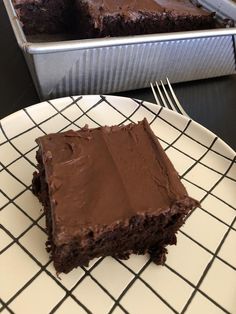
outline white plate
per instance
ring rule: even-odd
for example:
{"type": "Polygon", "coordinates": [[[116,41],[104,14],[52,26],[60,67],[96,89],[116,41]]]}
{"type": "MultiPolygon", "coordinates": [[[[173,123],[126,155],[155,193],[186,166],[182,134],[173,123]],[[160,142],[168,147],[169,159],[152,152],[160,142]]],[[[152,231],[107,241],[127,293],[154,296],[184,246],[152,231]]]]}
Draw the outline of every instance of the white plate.
{"type": "Polygon", "coordinates": [[[44,102],[12,114],[1,121],[0,145],[0,224],[0,309],[5,313],[29,314],[60,313],[93,313],[97,314],[116,313],[148,314],[185,313],[236,313],[236,173],[235,152],[213,134],[193,121],[176,113],[149,103],[113,96],[83,96],[53,100],[49,102],[44,102]],[[144,118],[148,119],[153,129],[182,178],[183,183],[191,195],[201,201],[202,209],[196,208],[178,234],[178,245],[169,247],[166,265],[162,267],[148,262],[148,256],[133,256],[127,261],[120,261],[110,258],[100,259],[92,261],[89,269],[78,268],[67,275],[63,274],[58,278],[45,250],[46,235],[44,231],[44,219],[39,202],[30,191],[31,180],[34,169],[36,145],[34,139],[45,133],[63,131],[71,128],[77,129],[87,123],[90,127],[136,122],[144,118]]]}

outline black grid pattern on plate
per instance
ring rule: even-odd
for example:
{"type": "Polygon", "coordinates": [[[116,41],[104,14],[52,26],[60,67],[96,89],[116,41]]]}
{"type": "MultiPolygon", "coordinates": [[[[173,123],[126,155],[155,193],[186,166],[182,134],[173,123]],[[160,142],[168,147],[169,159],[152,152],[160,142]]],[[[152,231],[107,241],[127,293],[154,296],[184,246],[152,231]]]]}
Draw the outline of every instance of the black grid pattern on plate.
{"type": "MultiPolygon", "coordinates": [[[[215,258],[219,259],[224,263],[235,271],[236,271],[236,268],[232,265],[228,263],[221,258],[217,255],[225,241],[231,229],[236,221],[236,216],[229,227],[227,224],[228,228],[224,236],[219,245],[214,253],[197,241],[181,230],[179,231],[182,233],[195,243],[212,255],[212,258],[205,269],[197,285],[194,285],[188,280],[179,273],[172,268],[166,264],[165,265],[167,268],[181,278],[194,288],[194,291],[181,312],[181,314],[185,313],[192,300],[197,292],[199,292],[210,301],[226,313],[230,313],[219,304],[210,297],[207,294],[200,290],[200,286],[205,277],[210,269],[213,263],[215,258]]],[[[126,294],[128,290],[134,282],[138,279],[140,280],[160,298],[174,313],[179,313],[175,309],[154,290],[140,277],[141,273],[145,270],[148,265],[150,261],[147,262],[137,274],[124,264],[123,265],[122,261],[116,260],[136,275],[135,277],[125,289],[119,297],[119,302],[122,297],[126,294]]],[[[225,175],[226,175],[232,166],[235,162],[236,158],[235,158],[230,165],[230,167],[226,170],[225,175]]],[[[225,177],[223,175],[214,186],[212,189],[225,177]]],[[[208,196],[204,196],[203,199],[204,199],[208,196]]],[[[114,304],[113,309],[116,304],[114,304]]]]}
{"type": "MultiPolygon", "coordinates": [[[[227,230],[225,234],[212,257],[211,261],[210,261],[205,269],[192,294],[182,311],[181,314],[185,313],[187,309],[195,295],[198,289],[209,271],[214,261],[217,256],[227,237],[230,231],[230,227],[231,227],[233,226],[236,221],[236,215],[230,226],[227,230]]],[[[202,199],[200,202],[202,202],[215,187],[222,181],[225,176],[230,170],[235,162],[236,158],[236,157],[235,157],[227,170],[226,169],[225,175],[222,176],[209,191],[202,199]]],[[[193,211],[194,212],[193,210],[191,213],[191,215],[193,211]]]]}
{"type": "MultiPolygon", "coordinates": [[[[69,123],[58,131],[61,132],[73,125],[79,128],[81,127],[77,124],[82,117],[85,116],[99,127],[99,123],[89,116],[89,112],[103,102],[104,102],[117,112],[124,118],[120,123],[133,122],[132,117],[140,108],[144,108],[154,115],[153,119],[150,122],[151,125],[156,119],[161,119],[179,132],[179,136],[171,143],[161,140],[167,144],[166,150],[171,147],[186,155],[194,160],[194,164],[182,176],[182,180],[185,180],[201,189],[206,193],[201,201],[203,201],[208,195],[212,195],[225,203],[234,210],[236,210],[233,206],[224,201],[212,192],[217,185],[225,178],[235,181],[235,179],[228,176],[228,172],[235,163],[235,157],[232,159],[216,151],[212,147],[219,138],[215,138],[209,147],[185,133],[193,120],[189,120],[183,131],[178,128],[160,115],[163,109],[162,107],[156,112],[152,111],[144,102],[133,99],[136,106],[132,113],[127,116],[111,103],[108,97],[101,95],[99,100],[87,110],[83,110],[79,103],[83,96],[75,98],[71,97],[72,101],[61,110],[57,109],[53,102],[48,102],[54,109],[56,113],[37,124],[26,109],[24,111],[33,123],[33,127],[9,139],[0,123],[0,127],[6,139],[1,145],[8,143],[21,155],[6,166],[1,164],[2,168],[0,171],[5,171],[23,185],[24,189],[13,198],[11,198],[1,190],[2,194],[10,201],[1,208],[2,211],[8,204],[12,203],[32,221],[31,225],[16,238],[2,224],[0,227],[12,238],[12,242],[6,247],[0,253],[4,253],[10,246],[16,243],[21,247],[40,268],[40,269],[19,291],[6,302],[2,302],[2,306],[1,310],[5,308],[11,313],[13,313],[9,306],[14,299],[25,289],[44,271],[65,291],[65,295],[54,307],[50,313],[55,313],[68,296],[72,297],[77,304],[83,308],[88,313],[92,313],[89,309],[73,295],[73,292],[87,275],[115,302],[109,313],[113,313],[117,305],[125,313],[129,312],[122,306],[120,302],[136,280],[141,280],[145,285],[149,289],[170,309],[175,313],[179,313],[176,309],[140,276],[150,263],[150,259],[144,264],[140,271],[136,273],[121,261],[117,260],[118,262],[131,272],[134,276],[122,292],[118,298],[114,298],[110,293],[92,274],[93,269],[102,262],[103,258],[100,258],[91,268],[87,269],[83,268],[84,274],[73,287],[72,289],[67,289],[60,281],[57,277],[53,276],[47,268],[51,261],[43,265],[19,242],[19,239],[31,229],[35,225],[45,232],[38,222],[44,216],[41,215],[35,220],[30,217],[15,201],[18,197],[30,189],[31,186],[26,186],[19,178],[9,171],[8,167],[21,158],[25,158],[32,166],[36,165],[26,156],[37,147],[32,148],[24,154],[12,143],[12,140],[33,129],[38,128],[45,134],[41,125],[58,115],[61,115],[69,123]],[[210,190],[205,190],[184,177],[196,164],[201,164],[220,175],[220,178],[210,190]],[[180,139],[183,134],[207,149],[203,156],[196,160],[173,145],[180,139]],[[230,167],[223,174],[215,169],[208,166],[201,162],[202,158],[208,154],[209,150],[230,161],[230,167]],[[70,107],[75,104],[81,110],[82,114],[74,120],[70,120],[63,113],[66,109],[70,107]]],[[[215,252],[212,252],[203,245],[180,229],[181,232],[195,243],[212,255],[211,259],[196,286],[193,284],[181,274],[166,264],[165,266],[187,283],[194,288],[193,292],[183,309],[181,313],[185,312],[193,299],[197,291],[200,293],[224,312],[229,313],[228,311],[200,289],[200,285],[207,274],[215,259],[218,258],[235,271],[235,267],[217,255],[228,235],[230,230],[236,230],[233,226],[236,220],[236,216],[230,225],[220,219],[202,208],[208,214],[228,227],[227,231],[221,241],[215,252]]]]}

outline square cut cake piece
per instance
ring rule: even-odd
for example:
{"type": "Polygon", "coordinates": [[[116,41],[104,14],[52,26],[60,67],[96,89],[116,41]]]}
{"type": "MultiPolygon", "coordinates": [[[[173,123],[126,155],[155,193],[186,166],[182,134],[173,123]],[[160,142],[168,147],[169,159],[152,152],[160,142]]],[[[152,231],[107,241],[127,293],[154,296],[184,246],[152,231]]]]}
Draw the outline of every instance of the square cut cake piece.
{"type": "Polygon", "coordinates": [[[136,124],[130,124],[126,126],[101,127],[93,129],[84,128],[76,132],[71,130],[63,133],[51,134],[41,137],[36,140],[39,146],[37,154],[38,172],[34,172],[33,183],[33,191],[38,197],[44,206],[48,236],[47,248],[51,251],[51,255],[56,271],[67,273],[77,266],[87,266],[90,260],[96,257],[111,256],[121,259],[127,259],[131,253],[138,254],[149,253],[153,261],[160,265],[165,262],[166,246],[170,244],[176,244],[176,232],[183,223],[185,217],[189,211],[198,205],[197,201],[189,197],[174,168],[150,127],[146,119],[136,124]]]}
{"type": "Polygon", "coordinates": [[[80,38],[88,38],[112,36],[118,36],[146,34],[192,30],[201,29],[206,29],[215,27],[215,19],[213,14],[193,4],[191,0],[131,0],[127,1],[123,0],[75,0],[77,17],[75,19],[77,23],[77,32],[80,38]]]}
{"type": "Polygon", "coordinates": [[[45,34],[50,34],[71,32],[71,28],[73,28],[75,24],[74,21],[74,0],[12,0],[15,9],[18,16],[20,20],[24,31],[26,35],[45,34]]]}

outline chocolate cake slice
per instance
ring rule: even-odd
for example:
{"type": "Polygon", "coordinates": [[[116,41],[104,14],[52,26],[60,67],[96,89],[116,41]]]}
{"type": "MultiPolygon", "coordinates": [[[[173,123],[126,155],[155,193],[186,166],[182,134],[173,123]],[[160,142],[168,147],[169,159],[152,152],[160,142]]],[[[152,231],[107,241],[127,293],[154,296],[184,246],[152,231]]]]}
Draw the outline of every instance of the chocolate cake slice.
{"type": "Polygon", "coordinates": [[[189,0],[131,0],[127,1],[123,0],[75,0],[77,10],[77,32],[81,38],[88,38],[112,36],[119,36],[171,32],[213,28],[215,25],[214,15],[195,5],[189,0]]]}
{"type": "Polygon", "coordinates": [[[102,127],[94,129],[84,128],[77,132],[73,131],[68,131],[64,133],[50,134],[37,139],[39,149],[37,153],[38,171],[34,173],[33,184],[33,191],[44,205],[48,237],[47,247],[51,252],[51,256],[57,271],[67,273],[77,266],[88,266],[90,260],[96,257],[105,256],[111,256],[121,259],[127,259],[131,253],[138,254],[149,253],[154,262],[158,264],[163,264],[165,260],[166,246],[170,244],[176,244],[176,232],[183,223],[186,215],[192,208],[197,206],[198,202],[189,197],[174,168],[151,129],[147,121],[143,120],[137,124],[132,124],[125,126],[102,127]]]}

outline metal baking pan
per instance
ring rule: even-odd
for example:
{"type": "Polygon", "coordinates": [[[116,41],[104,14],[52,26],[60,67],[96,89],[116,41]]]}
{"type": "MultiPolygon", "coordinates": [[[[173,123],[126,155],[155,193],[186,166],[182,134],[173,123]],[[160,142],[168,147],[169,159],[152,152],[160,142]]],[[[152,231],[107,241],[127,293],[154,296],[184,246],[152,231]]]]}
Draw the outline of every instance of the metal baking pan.
{"type": "MultiPolygon", "coordinates": [[[[41,100],[77,94],[103,94],[148,87],[151,81],[164,79],[167,75],[172,83],[201,79],[232,74],[236,73],[236,53],[235,49],[236,33],[236,27],[209,30],[147,35],[80,40],[49,42],[30,42],[24,34],[12,4],[10,0],[3,0],[11,22],[17,41],[23,52],[39,95],[41,100]]],[[[218,17],[236,20],[236,5],[230,0],[199,1],[205,8],[216,12],[218,17]]]]}

